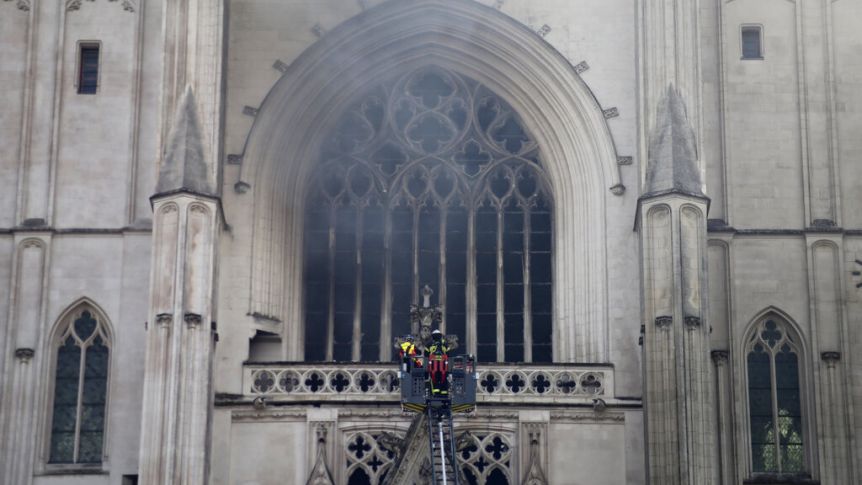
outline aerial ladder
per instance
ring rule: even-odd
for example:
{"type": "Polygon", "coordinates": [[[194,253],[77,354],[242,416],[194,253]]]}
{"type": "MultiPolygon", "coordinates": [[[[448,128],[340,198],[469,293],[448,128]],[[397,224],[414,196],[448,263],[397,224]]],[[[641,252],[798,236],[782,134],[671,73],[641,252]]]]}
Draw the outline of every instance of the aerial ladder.
{"type": "Polygon", "coordinates": [[[434,485],[465,485],[460,468],[457,463],[457,452],[453,418],[454,414],[471,412],[475,409],[476,393],[476,378],[475,365],[472,356],[458,356],[450,359],[447,377],[449,393],[442,395],[432,393],[429,379],[426,371],[428,355],[421,357],[422,366],[402,362],[401,377],[401,404],[403,410],[423,414],[426,422],[431,480],[434,485]]]}

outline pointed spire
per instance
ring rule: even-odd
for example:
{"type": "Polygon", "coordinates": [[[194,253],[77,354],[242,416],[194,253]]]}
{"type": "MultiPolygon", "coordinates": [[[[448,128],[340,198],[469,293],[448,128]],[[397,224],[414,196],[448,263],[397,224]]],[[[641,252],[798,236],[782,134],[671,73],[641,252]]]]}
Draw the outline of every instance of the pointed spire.
{"type": "Polygon", "coordinates": [[[679,192],[699,196],[703,196],[700,172],[698,166],[698,157],[694,130],[687,115],[685,103],[677,89],[671,84],[658,106],[655,125],[652,132],[649,148],[649,155],[644,192],[644,196],[667,192],[679,192]]]}
{"type": "Polygon", "coordinates": [[[162,163],[156,188],[156,194],[184,190],[206,195],[216,195],[216,190],[210,179],[209,170],[203,149],[195,99],[191,86],[187,86],[177,105],[171,130],[168,136],[164,159],[162,163]]]}

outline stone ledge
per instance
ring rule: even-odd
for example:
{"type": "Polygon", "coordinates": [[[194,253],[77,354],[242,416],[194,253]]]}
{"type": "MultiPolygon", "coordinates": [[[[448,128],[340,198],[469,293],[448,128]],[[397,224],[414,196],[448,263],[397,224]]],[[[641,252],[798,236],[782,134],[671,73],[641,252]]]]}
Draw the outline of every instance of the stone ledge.
{"type": "Polygon", "coordinates": [[[754,476],[743,481],[743,485],[820,485],[820,481],[818,480],[811,479],[809,475],[794,475],[772,474],[764,474],[754,476]]]}

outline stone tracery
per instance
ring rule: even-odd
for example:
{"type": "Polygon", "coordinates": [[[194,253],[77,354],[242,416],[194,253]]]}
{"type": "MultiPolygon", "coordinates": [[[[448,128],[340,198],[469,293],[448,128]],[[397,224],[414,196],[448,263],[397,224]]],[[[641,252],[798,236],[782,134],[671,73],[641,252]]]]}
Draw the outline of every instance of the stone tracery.
{"type": "Polygon", "coordinates": [[[440,302],[446,309],[442,327],[466,340],[468,348],[485,361],[550,361],[551,305],[551,196],[540,161],[538,146],[509,105],[484,86],[468,78],[437,67],[423,67],[375,88],[348,109],[325,142],[306,208],[306,358],[325,360],[377,360],[390,337],[409,332],[406,300],[417,304],[421,285],[429,284],[439,288],[440,302]]]}

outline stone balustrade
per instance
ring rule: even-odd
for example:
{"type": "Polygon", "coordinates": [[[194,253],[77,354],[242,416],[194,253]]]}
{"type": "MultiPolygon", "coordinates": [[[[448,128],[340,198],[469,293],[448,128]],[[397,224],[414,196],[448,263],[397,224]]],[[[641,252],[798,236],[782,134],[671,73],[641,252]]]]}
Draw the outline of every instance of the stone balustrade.
{"type": "MultiPolygon", "coordinates": [[[[374,363],[250,363],[245,365],[243,379],[244,395],[249,398],[264,397],[269,401],[359,401],[398,400],[400,396],[398,370],[396,364],[374,363]]],[[[524,400],[534,403],[591,403],[594,398],[613,399],[613,367],[608,365],[548,364],[479,364],[477,374],[477,401],[487,403],[520,402],[524,400]]]]}

